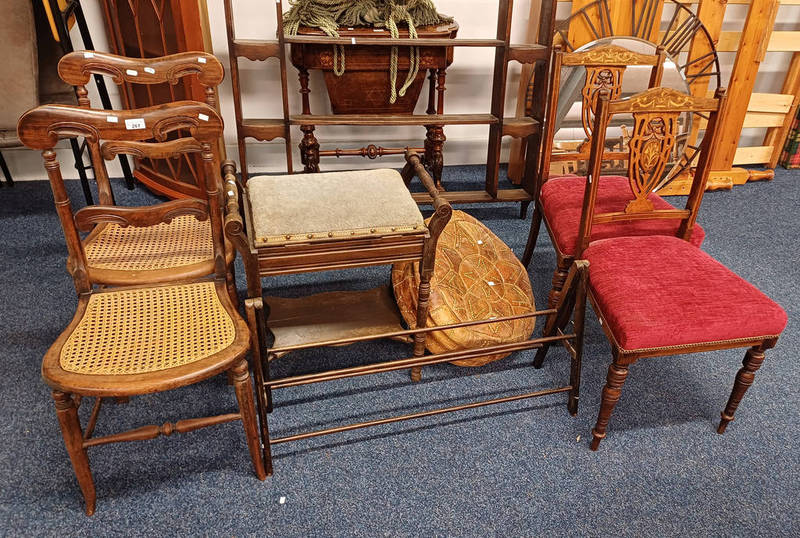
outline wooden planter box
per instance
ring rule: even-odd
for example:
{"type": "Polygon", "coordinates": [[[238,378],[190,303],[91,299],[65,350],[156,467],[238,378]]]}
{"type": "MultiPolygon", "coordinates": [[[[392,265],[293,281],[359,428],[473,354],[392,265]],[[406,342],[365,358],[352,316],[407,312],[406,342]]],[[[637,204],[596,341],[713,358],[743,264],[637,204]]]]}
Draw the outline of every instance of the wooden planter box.
{"type": "MultiPolygon", "coordinates": [[[[391,47],[359,46],[345,46],[345,72],[341,77],[334,74],[334,53],[331,45],[292,44],[291,49],[291,61],[295,68],[308,70],[317,69],[322,70],[334,114],[411,114],[416,106],[428,69],[444,69],[453,62],[453,47],[420,47],[420,69],[414,81],[403,98],[399,96],[394,104],[389,103],[390,94],[389,75],[391,47]]],[[[454,22],[446,25],[419,27],[417,31],[419,38],[455,38],[458,30],[458,24],[454,22]]],[[[360,27],[352,29],[339,28],[340,36],[344,38],[391,37],[388,30],[360,27]]],[[[399,89],[405,81],[409,68],[409,47],[399,47],[397,85],[399,89]]],[[[325,35],[319,30],[301,26],[298,35],[325,35]]],[[[400,30],[400,38],[408,38],[408,30],[400,30]]]]}

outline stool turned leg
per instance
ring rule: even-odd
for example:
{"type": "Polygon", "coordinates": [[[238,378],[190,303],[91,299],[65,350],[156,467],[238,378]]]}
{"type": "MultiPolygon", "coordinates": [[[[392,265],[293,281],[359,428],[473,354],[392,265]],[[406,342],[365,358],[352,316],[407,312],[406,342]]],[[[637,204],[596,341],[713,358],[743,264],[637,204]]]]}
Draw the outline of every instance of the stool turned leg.
{"type": "Polygon", "coordinates": [[[255,473],[260,480],[265,480],[267,475],[262,457],[256,418],[256,414],[248,365],[244,359],[239,359],[230,370],[233,375],[234,387],[239,406],[242,421],[255,473]]]}
{"type": "Polygon", "coordinates": [[[535,207],[532,219],[531,225],[527,242],[524,253],[521,260],[523,265],[527,268],[530,263],[534,249],[535,249],[539,233],[542,217],[538,207],[535,207]]]}
{"type": "MultiPolygon", "coordinates": [[[[416,328],[425,328],[427,324],[429,305],[431,272],[423,271],[421,277],[419,291],[416,328]]],[[[414,357],[422,357],[425,352],[426,333],[418,333],[414,335],[414,357]]],[[[411,370],[411,377],[412,381],[417,382],[421,380],[422,367],[413,367],[411,370]]]]}
{"type": "Polygon", "coordinates": [[[717,429],[717,433],[721,434],[725,432],[727,426],[734,418],[734,414],[745,393],[753,383],[756,372],[764,361],[765,355],[761,346],[754,346],[748,350],[743,360],[743,366],[737,373],[732,391],[726,406],[724,410],[721,414],[721,420],[717,429]]]}
{"type": "Polygon", "coordinates": [[[602,391],[602,400],[596,424],[592,431],[593,439],[591,443],[591,450],[596,451],[600,443],[606,434],[606,430],[611,415],[616,404],[620,399],[622,387],[628,374],[628,366],[617,364],[616,359],[609,367],[606,384],[602,391]]]}
{"type": "Polygon", "coordinates": [[[55,404],[56,411],[66,448],[72,464],[77,479],[85,500],[85,512],[89,517],[95,512],[96,500],[96,492],[89,465],[88,455],[83,445],[83,437],[75,403],[70,394],[54,390],[52,394],[55,404]]]}

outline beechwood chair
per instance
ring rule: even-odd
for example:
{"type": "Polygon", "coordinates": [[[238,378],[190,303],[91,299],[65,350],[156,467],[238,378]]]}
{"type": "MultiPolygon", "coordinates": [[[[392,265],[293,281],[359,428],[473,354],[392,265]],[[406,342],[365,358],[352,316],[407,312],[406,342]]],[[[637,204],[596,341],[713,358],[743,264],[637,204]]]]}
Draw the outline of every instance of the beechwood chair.
{"type": "MultiPolygon", "coordinates": [[[[724,90],[718,90],[715,98],[693,97],[667,88],[654,88],[624,100],[610,101],[607,94],[602,95],[598,102],[575,258],[588,263],[587,295],[611,344],[613,361],[610,366],[591,446],[594,451],[605,436],[612,410],[619,399],[630,365],[641,358],[745,347],[749,347],[717,430],[722,434],[764,359],[764,351],[774,346],[787,321],[786,312],[760,291],[692,244],[690,240],[708,179],[711,155],[718,136],[718,119],[725,104],[724,90]],[[686,112],[707,116],[708,120],[689,197],[684,209],[663,209],[653,202],[650,195],[662,176],[671,147],[675,142],[678,115],[686,112]],[[600,174],[606,127],[614,114],[633,114],[634,126],[628,154],[630,184],[629,201],[622,211],[609,212],[599,204],[600,174]],[[664,235],[594,238],[593,227],[605,223],[657,219],[677,222],[676,235],[664,235]]],[[[544,337],[559,331],[565,324],[550,319],[545,327],[544,337]]],[[[537,352],[534,365],[540,368],[548,348],[547,344],[537,352]]]]}
{"type": "MultiPolygon", "coordinates": [[[[154,227],[142,228],[121,226],[115,223],[101,223],[83,240],[88,266],[98,282],[112,285],[135,284],[150,284],[168,281],[181,276],[189,279],[214,273],[214,256],[210,222],[198,220],[189,216],[182,216],[154,227]]],[[[86,86],[93,75],[106,75],[117,85],[129,84],[150,86],[163,85],[168,89],[171,100],[175,101],[176,94],[173,88],[184,76],[195,76],[202,89],[205,102],[216,109],[216,88],[224,79],[224,68],[213,55],[203,52],[184,52],[162,57],[142,59],[125,57],[97,51],[76,51],[65,55],[58,63],[58,73],[63,81],[75,87],[79,105],[88,109],[91,105],[86,86]]],[[[114,202],[110,181],[98,146],[88,142],[96,179],[100,204],[113,206],[114,202]]],[[[234,304],[238,302],[233,267],[235,253],[232,247],[226,245],[227,284],[229,293],[234,304]]],[[[168,166],[189,165],[193,155],[180,154],[166,161],[168,166]]],[[[175,197],[186,198],[185,194],[175,191],[175,197]]],[[[217,140],[213,145],[216,153],[217,140]]],[[[137,159],[144,156],[133,154],[137,159]]],[[[215,155],[215,169],[218,161],[215,155]]]]}
{"type": "MultiPolygon", "coordinates": [[[[79,296],[74,318],[47,352],[42,363],[42,378],[51,387],[60,427],[90,516],[94,512],[96,495],[87,454],[88,447],[115,442],[143,440],[241,419],[256,474],[262,481],[266,476],[261,454],[251,381],[245,356],[250,346],[250,332],[227,295],[220,181],[211,149],[223,132],[222,118],[207,104],[183,101],[165,105],[129,111],[109,111],[48,104],[28,111],[19,119],[18,136],[29,148],[41,150],[68,248],[68,268],[79,296]],[[85,137],[106,160],[122,154],[159,158],[193,152],[201,152],[205,199],[176,200],[147,207],[122,207],[110,205],[91,205],[73,213],[54,148],[60,139],[72,136],[85,137]],[[101,224],[143,229],[186,218],[209,222],[213,255],[213,271],[211,277],[189,278],[185,274],[175,275],[170,281],[155,285],[105,286],[87,261],[86,247],[79,234],[101,224]],[[200,382],[223,372],[230,372],[239,404],[239,412],[149,426],[96,438],[92,436],[103,397],[121,398],[164,391],[200,382]],[[83,396],[92,396],[97,399],[85,429],[81,428],[77,408],[83,396]],[[179,129],[191,135],[165,142],[147,142],[143,140],[162,140],[179,129]]],[[[174,240],[181,242],[180,230],[176,230],[174,240]]]]}
{"type": "MultiPolygon", "coordinates": [[[[540,183],[526,248],[522,258],[523,265],[528,266],[535,248],[540,227],[543,220],[556,253],[557,265],[553,275],[549,303],[551,307],[556,304],[568,271],[575,257],[578,225],[580,219],[586,178],[577,176],[549,177],[551,160],[586,160],[593,135],[596,104],[601,91],[608,91],[612,100],[622,96],[623,78],[628,67],[637,66],[644,68],[651,66],[648,88],[657,87],[661,83],[666,55],[661,47],[653,55],[637,53],[615,45],[608,45],[581,52],[564,53],[558,46],[554,50],[550,82],[550,96],[545,123],[545,133],[540,162],[540,183]],[[581,90],[580,113],[582,128],[588,140],[577,151],[552,154],[556,128],[562,67],[585,68],[586,73],[581,90]]],[[[593,239],[631,235],[676,234],[677,223],[660,220],[634,220],[602,223],[593,229],[593,239]]],[[[597,197],[597,208],[604,212],[623,211],[630,198],[629,179],[621,176],[608,175],[601,177],[597,197]]],[[[648,199],[659,209],[673,209],[672,205],[653,192],[648,199]]],[[[699,224],[694,230],[690,240],[699,247],[705,235],[699,224]]],[[[606,152],[605,159],[618,160],[625,158],[624,152],[606,152]]]]}

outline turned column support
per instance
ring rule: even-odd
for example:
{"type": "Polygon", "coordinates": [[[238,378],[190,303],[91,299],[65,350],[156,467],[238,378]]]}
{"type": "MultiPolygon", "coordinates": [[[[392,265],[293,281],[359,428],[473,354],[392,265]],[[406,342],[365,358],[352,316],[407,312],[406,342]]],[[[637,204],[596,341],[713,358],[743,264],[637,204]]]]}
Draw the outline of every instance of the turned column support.
{"type": "Polygon", "coordinates": [[[760,368],[765,358],[764,346],[754,346],[747,351],[743,361],[743,366],[737,373],[735,379],[734,386],[725,408],[721,413],[721,420],[717,429],[717,433],[721,434],[725,432],[728,424],[733,421],[735,412],[749,387],[753,384],[755,376],[755,372],[760,368]]]}
{"type": "Polygon", "coordinates": [[[622,388],[628,374],[628,365],[623,365],[618,362],[618,357],[615,357],[614,362],[609,366],[606,383],[602,391],[602,400],[596,424],[592,431],[593,439],[591,443],[591,450],[597,450],[601,441],[606,435],[606,430],[612,413],[615,406],[620,399],[622,388]]]}
{"type": "MultiPolygon", "coordinates": [[[[312,125],[301,125],[300,128],[303,133],[303,137],[299,145],[301,161],[304,166],[304,173],[310,173],[319,172],[319,162],[320,158],[319,151],[320,146],[314,134],[315,127],[312,125]]],[[[300,90],[302,105],[302,113],[305,115],[311,115],[309,96],[311,92],[309,85],[309,71],[302,67],[298,69],[299,73],[300,90]]]]}

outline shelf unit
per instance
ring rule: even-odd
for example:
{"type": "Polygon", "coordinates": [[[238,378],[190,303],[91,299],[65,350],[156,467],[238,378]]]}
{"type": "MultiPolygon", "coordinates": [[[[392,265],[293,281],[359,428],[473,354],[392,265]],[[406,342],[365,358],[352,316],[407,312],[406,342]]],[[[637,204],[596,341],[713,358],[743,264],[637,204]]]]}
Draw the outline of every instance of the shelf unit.
{"type": "MultiPolygon", "coordinates": [[[[238,39],[235,32],[232,0],[224,0],[226,23],[234,101],[241,173],[244,183],[248,179],[246,139],[269,141],[280,138],[284,139],[288,174],[293,172],[291,126],[329,125],[404,126],[489,125],[489,134],[485,186],[484,191],[458,191],[442,193],[450,203],[523,202],[523,211],[536,192],[539,151],[544,114],[547,73],[552,47],[556,0],[546,0],[541,7],[539,23],[541,27],[537,44],[514,44],[510,42],[513,0],[498,0],[498,20],[496,37],[492,39],[457,38],[453,39],[423,38],[418,39],[350,38],[335,38],[323,36],[285,36],[283,29],[283,0],[276,0],[277,40],[238,39]],[[348,115],[293,115],[289,112],[286,44],[360,45],[379,46],[487,47],[495,49],[491,103],[489,114],[446,114],[436,113],[401,115],[356,114],[348,115]],[[280,65],[283,118],[262,119],[243,118],[239,66],[240,57],[256,62],[276,58],[280,65]],[[507,84],[508,64],[513,61],[532,65],[538,82],[530,114],[520,118],[504,118],[504,109],[507,84]],[[499,176],[501,141],[504,136],[527,139],[527,148],[525,169],[521,188],[499,189],[499,176]]],[[[430,196],[421,192],[414,197],[420,203],[430,203],[430,196]]]]}

